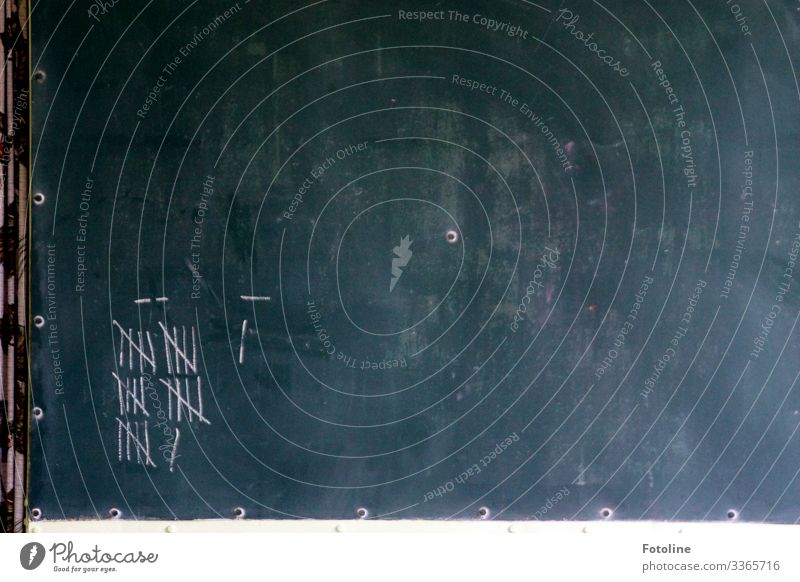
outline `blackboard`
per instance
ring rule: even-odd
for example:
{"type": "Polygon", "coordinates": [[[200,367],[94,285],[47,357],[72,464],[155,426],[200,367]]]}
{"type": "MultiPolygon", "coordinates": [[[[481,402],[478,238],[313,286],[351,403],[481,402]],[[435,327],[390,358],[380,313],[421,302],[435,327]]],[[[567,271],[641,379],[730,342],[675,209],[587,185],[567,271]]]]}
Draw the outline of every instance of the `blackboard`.
{"type": "Polygon", "coordinates": [[[800,113],[798,8],[794,0],[741,3],[622,1],[311,2],[186,0],[178,2],[37,2],[32,11],[32,393],[30,504],[33,519],[172,519],[221,518],[796,521],[800,515],[798,307],[800,231],[800,113]]]}

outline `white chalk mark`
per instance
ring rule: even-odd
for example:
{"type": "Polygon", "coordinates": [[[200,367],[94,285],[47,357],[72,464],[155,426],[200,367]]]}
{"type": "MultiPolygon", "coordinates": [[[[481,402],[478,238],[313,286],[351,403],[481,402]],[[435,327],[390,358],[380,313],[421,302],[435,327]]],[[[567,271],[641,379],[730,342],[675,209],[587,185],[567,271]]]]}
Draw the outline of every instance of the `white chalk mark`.
{"type": "MultiPolygon", "coordinates": [[[[153,356],[154,360],[152,368],[153,368],[153,373],[155,373],[155,351],[150,332],[148,331],[146,334],[147,339],[148,343],[148,347],[150,352],[153,356]]],[[[141,361],[140,364],[140,372],[144,372],[141,368],[141,361]]]]}
{"type": "Polygon", "coordinates": [[[210,425],[210,422],[204,417],[203,412],[202,385],[201,378],[198,376],[194,378],[195,387],[191,378],[184,378],[160,379],[158,380],[168,388],[168,418],[177,422],[184,420],[184,419],[191,423],[196,417],[198,421],[203,422],[210,425]],[[193,407],[192,400],[192,392],[194,387],[195,398],[197,405],[193,407]]]}
{"type": "Polygon", "coordinates": [[[145,416],[149,416],[145,406],[145,401],[143,383],[139,378],[133,378],[132,385],[133,383],[133,391],[128,393],[126,396],[126,405],[127,407],[132,400],[132,413],[137,415],[137,409],[141,411],[145,416]]]}
{"type": "Polygon", "coordinates": [[[239,297],[243,300],[248,301],[271,301],[271,297],[267,296],[256,296],[242,295],[239,297]]]}
{"type": "MultiPolygon", "coordinates": [[[[150,448],[149,437],[149,433],[147,423],[147,421],[144,421],[144,430],[145,444],[147,453],[147,457],[149,460],[149,452],[150,448]]],[[[141,461],[140,455],[138,454],[140,447],[137,447],[137,459],[140,463],[141,461]]],[[[150,462],[154,467],[155,465],[150,458],[150,462]]]]}
{"type": "Polygon", "coordinates": [[[241,337],[240,343],[239,358],[239,364],[244,364],[245,336],[247,329],[247,320],[245,319],[242,324],[241,337]]]}
{"type": "Polygon", "coordinates": [[[197,352],[196,335],[194,326],[191,327],[191,350],[187,341],[186,327],[182,325],[182,333],[179,338],[177,327],[173,327],[172,333],[160,322],[158,323],[161,328],[164,335],[164,345],[168,371],[171,374],[197,374],[197,352]]]}
{"type": "Polygon", "coordinates": [[[174,463],[177,457],[176,453],[180,436],[180,431],[176,426],[175,431],[175,437],[173,445],[169,464],[170,468],[170,472],[174,472],[174,463]]]}
{"type": "MultiPolygon", "coordinates": [[[[153,300],[150,298],[141,298],[139,299],[134,300],[135,305],[136,304],[150,304],[153,300]]],[[[154,299],[156,303],[163,303],[168,301],[168,297],[158,297],[154,299]]]]}
{"type": "MultiPolygon", "coordinates": [[[[124,405],[125,401],[125,397],[123,394],[123,384],[119,377],[118,377],[116,373],[111,373],[117,381],[118,391],[119,411],[119,415],[123,417],[125,413],[125,409],[124,405]]],[[[125,388],[125,392],[127,395],[128,387],[128,379],[126,379],[125,388]]]]}
{"type": "Polygon", "coordinates": [[[123,448],[122,444],[124,431],[125,449],[125,460],[129,461],[133,461],[135,453],[136,463],[148,466],[156,467],[150,455],[149,430],[147,420],[142,423],[137,422],[133,422],[133,428],[130,420],[123,421],[117,417],[118,427],[118,457],[121,462],[123,459],[123,448]]]}
{"type": "Polygon", "coordinates": [[[130,327],[126,332],[118,322],[115,320],[111,323],[119,329],[120,333],[119,360],[119,366],[124,366],[126,363],[125,355],[126,355],[125,345],[127,341],[127,365],[130,370],[134,370],[134,351],[138,354],[139,368],[138,372],[143,373],[148,365],[154,375],[156,372],[156,367],[155,352],[153,348],[152,339],[148,330],[143,336],[142,332],[137,332],[138,343],[133,340],[134,331],[130,327]],[[147,345],[143,342],[146,337],[147,345]]]}
{"type": "MultiPolygon", "coordinates": [[[[173,419],[172,398],[171,392],[169,393],[168,404],[168,417],[171,421],[173,419]]],[[[160,383],[161,382],[166,385],[170,388],[171,385],[167,385],[164,380],[160,379],[160,383]]]]}
{"type": "Polygon", "coordinates": [[[140,410],[144,415],[150,417],[145,405],[144,384],[142,378],[133,378],[133,388],[131,391],[131,378],[125,378],[124,382],[117,374],[112,372],[112,376],[116,379],[117,383],[119,403],[120,416],[127,414],[136,415],[140,410]]]}
{"type": "Polygon", "coordinates": [[[160,324],[164,333],[165,352],[165,356],[167,361],[167,369],[169,374],[178,373],[173,368],[171,354],[168,343],[169,333],[165,326],[160,324]]]}

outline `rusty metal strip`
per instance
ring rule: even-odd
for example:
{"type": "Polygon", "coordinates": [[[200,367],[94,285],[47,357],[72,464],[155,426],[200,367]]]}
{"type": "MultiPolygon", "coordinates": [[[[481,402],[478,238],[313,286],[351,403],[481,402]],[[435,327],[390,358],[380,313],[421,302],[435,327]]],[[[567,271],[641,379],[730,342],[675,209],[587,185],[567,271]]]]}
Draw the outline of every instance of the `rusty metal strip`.
{"type": "Polygon", "coordinates": [[[28,276],[27,240],[29,212],[28,176],[30,135],[29,130],[29,45],[27,0],[6,0],[0,8],[3,12],[0,22],[0,42],[3,66],[0,77],[0,305],[2,312],[0,319],[0,510],[0,532],[23,532],[25,511],[24,502],[28,424],[28,369],[26,336],[28,276]]]}

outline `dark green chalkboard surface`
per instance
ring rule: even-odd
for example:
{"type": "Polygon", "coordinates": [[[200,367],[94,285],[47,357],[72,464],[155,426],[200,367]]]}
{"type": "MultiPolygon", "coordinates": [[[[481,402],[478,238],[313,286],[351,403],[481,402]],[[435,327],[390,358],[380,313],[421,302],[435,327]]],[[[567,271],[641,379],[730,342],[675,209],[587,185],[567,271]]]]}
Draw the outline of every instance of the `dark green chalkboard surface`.
{"type": "Polygon", "coordinates": [[[794,0],[723,2],[626,0],[414,2],[208,0],[77,2],[41,0],[32,7],[32,298],[32,399],[30,501],[33,519],[251,518],[732,520],[794,522],[800,518],[800,417],[798,299],[800,291],[800,5],[794,0]]]}

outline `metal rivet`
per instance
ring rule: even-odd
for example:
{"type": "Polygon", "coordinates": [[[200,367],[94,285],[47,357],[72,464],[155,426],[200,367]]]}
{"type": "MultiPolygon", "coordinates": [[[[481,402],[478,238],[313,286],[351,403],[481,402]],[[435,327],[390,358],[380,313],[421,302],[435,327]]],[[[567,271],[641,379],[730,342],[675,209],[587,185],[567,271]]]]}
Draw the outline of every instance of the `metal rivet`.
{"type": "Polygon", "coordinates": [[[32,508],[30,512],[31,519],[38,520],[42,518],[42,513],[41,509],[37,508],[32,508]]]}
{"type": "Polygon", "coordinates": [[[45,195],[40,192],[38,192],[33,195],[33,200],[34,204],[39,205],[43,204],[45,200],[45,195]]]}
{"type": "Polygon", "coordinates": [[[109,517],[113,519],[117,519],[121,517],[121,512],[118,508],[114,507],[112,507],[108,512],[109,517]]]}
{"type": "Polygon", "coordinates": [[[45,322],[44,318],[40,315],[36,315],[34,318],[34,324],[37,328],[41,328],[44,326],[45,322]]]}
{"type": "Polygon", "coordinates": [[[32,409],[32,412],[35,419],[40,420],[43,416],[43,409],[37,406],[32,409]]]}
{"type": "Polygon", "coordinates": [[[46,74],[43,70],[39,69],[40,70],[36,70],[33,74],[33,79],[38,82],[41,83],[46,79],[46,74]]]}
{"type": "Polygon", "coordinates": [[[734,520],[738,518],[738,512],[733,509],[729,509],[727,513],[727,518],[730,520],[734,520]]]}
{"type": "Polygon", "coordinates": [[[453,244],[457,242],[459,237],[457,231],[453,230],[448,230],[446,234],[446,239],[448,243],[453,244]]]}
{"type": "Polygon", "coordinates": [[[244,508],[240,507],[236,507],[233,512],[236,519],[241,519],[245,517],[246,513],[244,508]]]}
{"type": "Polygon", "coordinates": [[[369,514],[368,510],[367,509],[363,507],[359,507],[356,511],[356,515],[357,515],[359,519],[365,519],[369,514]]]}
{"type": "Polygon", "coordinates": [[[488,519],[490,516],[490,512],[489,508],[485,507],[480,507],[478,510],[478,514],[481,519],[488,519]]]}
{"type": "Polygon", "coordinates": [[[608,519],[613,516],[613,511],[609,508],[605,508],[601,509],[600,513],[603,519],[608,519]]]}

